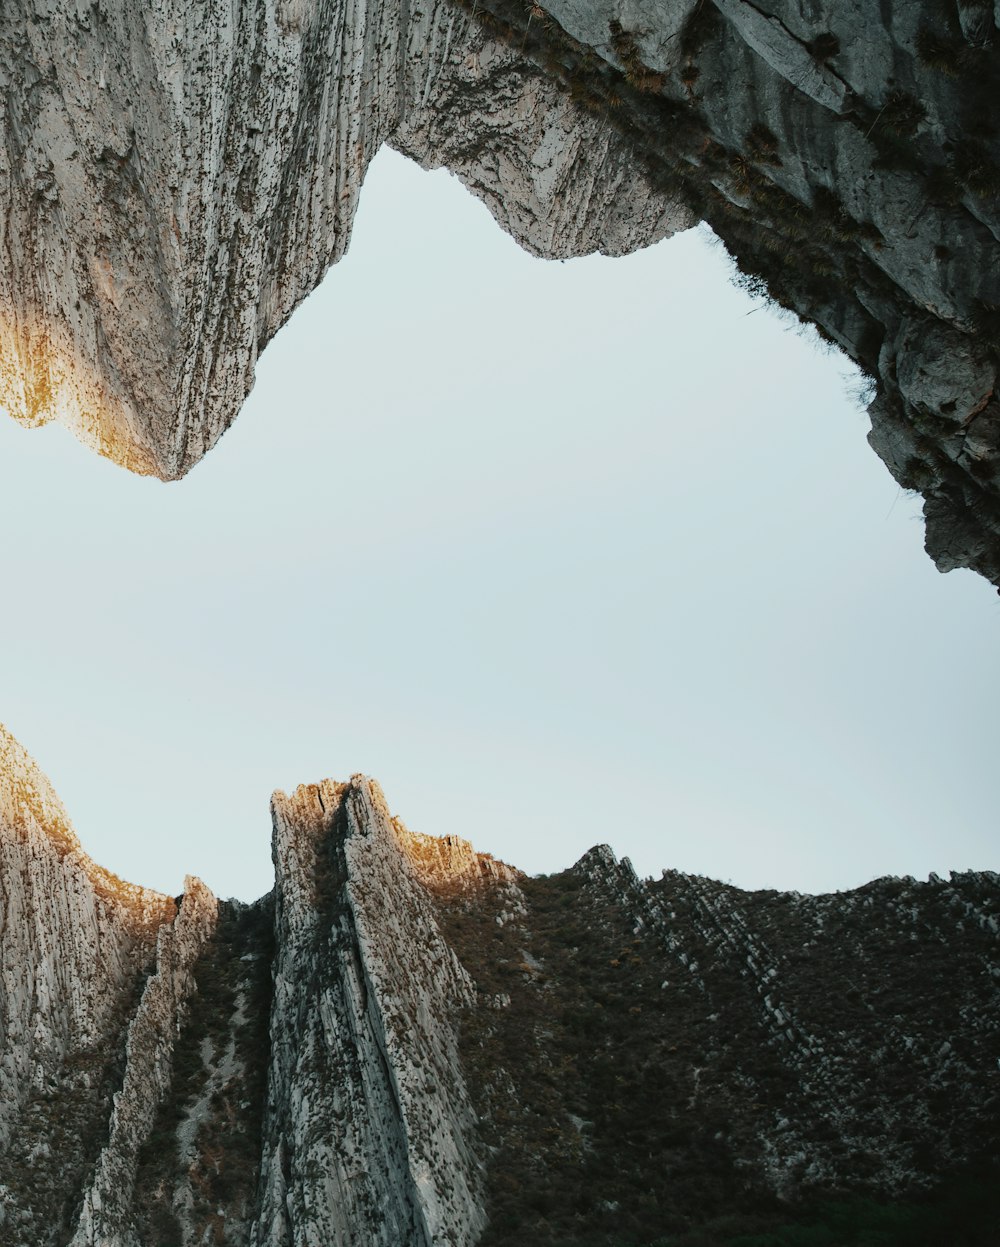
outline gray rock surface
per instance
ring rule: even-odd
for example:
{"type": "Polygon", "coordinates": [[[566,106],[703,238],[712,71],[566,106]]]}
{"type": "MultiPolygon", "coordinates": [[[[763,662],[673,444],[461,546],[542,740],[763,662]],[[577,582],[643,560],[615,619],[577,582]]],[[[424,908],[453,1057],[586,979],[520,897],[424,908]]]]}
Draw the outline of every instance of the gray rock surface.
{"type": "Polygon", "coordinates": [[[6,732],[0,736],[0,1125],[0,1247],[315,1247],[462,1247],[523,1244],[586,1231],[644,1243],[704,1222],[707,1209],[731,1214],[837,1191],[903,1199],[968,1166],[999,1159],[1000,877],[983,871],[927,881],[885,879],[833,897],[751,892],[676,872],[645,881],[603,846],[560,875],[533,879],[455,839],[412,834],[392,816],[373,780],[307,785],[272,799],[275,892],[254,905],[218,901],[194,878],[177,901],[123,884],[87,860],[44,776],[6,732]]]}
{"type": "Polygon", "coordinates": [[[346,249],[365,171],[380,146],[398,133],[428,165],[449,160],[514,234],[540,254],[560,256],[605,248],[616,255],[691,223],[690,214],[652,194],[621,139],[578,111],[559,89],[451,6],[342,5],[332,0],[264,0],[256,5],[198,4],[177,0],[142,9],[129,0],[15,0],[0,11],[0,84],[7,102],[0,124],[0,219],[4,220],[0,282],[0,404],[28,425],[59,420],[94,448],[134,471],[177,478],[199,460],[234,419],[250,387],[258,352],[346,249]]]}
{"type": "Polygon", "coordinates": [[[560,0],[550,9],[561,25],[524,22],[511,0],[488,0],[526,52],[548,67],[577,100],[631,140],[637,165],[649,169],[662,192],[679,198],[712,226],[732,254],[747,286],[796,312],[855,359],[875,382],[871,441],[901,485],[926,497],[927,548],[942,570],[969,565],[1000,585],[1000,463],[978,435],[966,441],[979,410],[994,397],[1000,355],[1000,134],[993,105],[1000,87],[1000,34],[987,7],[921,1],[887,8],[871,0],[842,4],[718,0],[693,7],[684,0],[655,7],[612,0],[560,0]]]}
{"type": "Polygon", "coordinates": [[[327,782],[273,798],[277,952],[274,970],[268,1110],[264,1120],[261,1215],[251,1242],[262,1247],[300,1247],[319,1242],[372,1247],[459,1245],[475,1242],[484,1224],[481,1168],[476,1150],[475,1119],[457,1055],[456,1012],[475,998],[469,978],[440,934],[431,903],[410,862],[408,833],[390,817],[377,784],[356,780],[349,785],[327,782]]]}
{"type": "Polygon", "coordinates": [[[192,971],[216,925],[218,904],[211,892],[197,879],[189,876],[175,922],[159,928],[153,972],[146,982],[125,1038],[125,1068],[121,1088],[116,1094],[110,1119],[108,1141],[98,1158],[93,1180],[84,1197],[83,1206],[70,1247],[131,1247],[138,1242],[131,1225],[140,1148],[149,1138],[159,1107],[171,1089],[175,1039],[180,1033],[187,1002],[197,987],[192,971]]]}
{"type": "Polygon", "coordinates": [[[422,8],[329,0],[266,0],[238,7],[176,0],[143,11],[130,0],[11,0],[0,13],[0,82],[5,98],[0,149],[0,404],[28,425],[59,419],[96,449],[132,469],[174,479],[198,461],[234,419],[251,384],[257,354],[347,247],[365,169],[380,145],[389,142],[424,165],[451,168],[522,245],[537,255],[625,254],[702,218],[716,230],[746,275],[848,352],[878,383],[872,442],[902,485],[925,494],[929,551],[942,569],[969,565],[1000,584],[1000,487],[997,458],[980,436],[965,444],[976,404],[994,393],[1000,330],[1000,150],[994,105],[1000,86],[1000,34],[989,6],[921,0],[904,5],[746,0],[555,0],[547,7],[510,0],[442,0],[422,8]]]}
{"type": "MultiPolygon", "coordinates": [[[[128,1021],[137,1011],[150,1012],[140,983],[156,959],[158,944],[169,945],[178,907],[172,899],[125,883],[90,861],[83,852],[64,811],[45,777],[16,741],[0,727],[0,1156],[0,1206],[6,1213],[0,1234],[16,1244],[69,1240],[61,1206],[67,1192],[80,1193],[111,1113],[117,1119],[119,1136],[126,1127],[126,1105],[113,1109],[110,1096],[119,1076],[114,1066],[120,1051],[139,1040],[142,1023],[128,1021]]],[[[141,1093],[154,1103],[155,1087],[147,1081],[141,1093]]]]}
{"type": "Polygon", "coordinates": [[[518,874],[460,841],[413,836],[389,814],[378,786],[367,780],[309,786],[273,799],[276,893],[253,908],[217,901],[199,880],[189,878],[179,902],[122,883],[88,861],[45,778],[8,733],[0,736],[0,928],[3,974],[0,1001],[0,1244],[70,1243],[71,1247],[138,1247],[162,1234],[186,1243],[212,1242],[297,1247],[317,1242],[392,1247],[471,1244],[486,1224],[477,1123],[458,1057],[455,1017],[475,1000],[469,977],[438,930],[431,887],[499,885],[518,874]],[[248,934],[228,956],[217,948],[222,925],[242,925],[248,934]],[[268,991],[256,998],[244,964],[261,960],[268,991]],[[224,1118],[237,1113],[256,1124],[256,1133],[233,1131],[224,1118]],[[246,1024],[265,999],[269,1005],[252,1044],[246,1024]],[[86,1131],[66,1132],[64,1121],[85,1116],[86,1131]],[[121,1059],[101,1082],[99,1065],[110,1056],[121,1059]],[[273,927],[270,943],[254,931],[263,919],[273,927]],[[39,1182],[37,1169],[52,1160],[51,1182],[39,1182]]]}

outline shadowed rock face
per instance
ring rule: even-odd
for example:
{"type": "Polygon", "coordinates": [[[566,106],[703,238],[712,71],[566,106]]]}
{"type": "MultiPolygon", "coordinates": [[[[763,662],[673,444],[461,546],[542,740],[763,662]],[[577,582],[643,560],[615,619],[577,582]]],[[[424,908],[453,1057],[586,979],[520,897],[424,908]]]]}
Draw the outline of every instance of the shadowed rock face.
{"type": "Polygon", "coordinates": [[[541,256],[631,252],[703,217],[734,253],[749,282],[813,322],[875,379],[871,442],[903,486],[924,493],[928,549],[941,570],[967,565],[1000,583],[999,405],[994,396],[1000,311],[1000,163],[994,107],[1000,82],[995,9],[983,0],[917,0],[902,6],[734,0],[553,0],[544,8],[514,0],[445,0],[422,7],[307,0],[137,6],[129,0],[11,0],[0,14],[2,265],[0,273],[0,403],[24,423],[61,420],[92,446],[133,470],[175,479],[197,462],[234,419],[251,384],[257,353],[346,249],[365,167],[384,141],[429,167],[444,164],[457,173],[522,245],[541,256]]]}
{"type": "Polygon", "coordinates": [[[1000,87],[1000,34],[991,4],[930,0],[888,7],[870,0],[833,4],[775,0],[761,7],[742,0],[681,0],[660,4],[614,0],[553,0],[542,9],[512,0],[486,0],[488,28],[542,66],[580,106],[629,141],[637,169],[645,169],[655,188],[710,224],[736,260],[747,288],[770,296],[808,321],[859,364],[873,382],[870,442],[902,486],[924,494],[928,552],[942,571],[970,566],[1000,585],[1000,406],[995,395],[1000,335],[1000,145],[995,103],[1000,87]]]}
{"type": "Polygon", "coordinates": [[[951,882],[884,878],[850,893],[815,897],[740,889],[675,872],[644,882],[602,847],[562,874],[534,880],[457,840],[412,834],[391,815],[372,780],[314,784],[273,798],[275,892],[253,905],[218,901],[194,878],[177,901],[121,883],[86,859],[44,777],[11,737],[0,735],[0,1247],[120,1247],[211,1243],[233,1247],[421,1247],[544,1242],[649,1244],[717,1217],[759,1217],[831,1190],[902,1199],[997,1155],[1000,878],[987,872],[951,876],[951,882]]]}

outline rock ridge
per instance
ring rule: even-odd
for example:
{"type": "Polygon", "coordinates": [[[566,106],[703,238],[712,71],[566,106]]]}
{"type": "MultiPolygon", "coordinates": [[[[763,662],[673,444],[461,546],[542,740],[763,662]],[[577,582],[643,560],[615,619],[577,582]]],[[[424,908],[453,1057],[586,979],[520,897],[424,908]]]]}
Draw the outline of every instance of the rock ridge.
{"type": "Polygon", "coordinates": [[[540,254],[559,256],[604,248],[618,254],[691,223],[687,212],[653,194],[619,137],[577,111],[555,86],[448,2],[401,8],[370,0],[347,6],[332,0],[264,0],[255,6],[195,6],[176,0],[143,12],[126,0],[83,9],[73,0],[18,0],[0,13],[0,82],[8,98],[0,147],[0,217],[6,222],[0,288],[0,404],[23,423],[62,422],[94,449],[134,471],[174,480],[198,462],[234,419],[252,383],[257,354],[347,247],[365,170],[380,146],[394,138],[430,166],[446,146],[453,167],[517,238],[540,254]],[[447,119],[461,99],[461,139],[447,119]]]}
{"type": "Polygon", "coordinates": [[[125,1069],[121,1089],[115,1094],[107,1143],[99,1156],[93,1181],[84,1198],[83,1206],[70,1247],[131,1247],[136,1239],[129,1226],[129,1213],[134,1200],[134,1186],[140,1148],[150,1134],[159,1105],[171,1088],[173,1044],[179,1034],[186,1005],[196,986],[192,971],[216,924],[218,905],[214,895],[197,879],[188,875],[175,922],[158,930],[154,971],[146,981],[138,1006],[129,1024],[125,1042],[125,1069]]]}
{"type": "Polygon", "coordinates": [[[326,783],[275,796],[276,927],[282,933],[274,976],[276,1006],[272,1015],[270,1090],[262,1165],[263,1210],[253,1244],[306,1244],[316,1240],[386,1247],[401,1243],[425,1246],[473,1242],[484,1223],[479,1165],[473,1140],[474,1120],[447,1017],[472,997],[468,977],[438,932],[429,898],[422,896],[408,862],[404,829],[391,818],[376,784],[356,776],[349,785],[326,783]],[[337,1085],[334,1112],[318,1090],[331,1073],[337,1085]]]}
{"type": "MultiPolygon", "coordinates": [[[[125,1046],[128,1019],[160,942],[169,940],[177,909],[174,899],[126,883],[91,862],[84,853],[62,806],[44,775],[11,735],[0,726],[0,1143],[3,1198],[18,1204],[24,1235],[48,1233],[53,1209],[46,1203],[66,1181],[82,1183],[87,1165],[95,1159],[86,1153],[103,1131],[118,1078],[117,1055],[125,1046]],[[48,1106],[58,1085],[62,1112],[54,1130],[48,1106]]],[[[62,1204],[56,1226],[64,1226],[62,1204]]]]}
{"type": "MultiPolygon", "coordinates": [[[[522,882],[523,909],[484,937],[500,895],[477,912],[459,897],[448,905],[444,927],[477,983],[479,1007],[465,1022],[463,1049],[489,1149],[490,1222],[481,1242],[492,1247],[587,1231],[595,1244],[621,1237],[642,1244],[705,1222],[705,1207],[723,1208],[751,1234],[765,1229],[769,1197],[794,1205],[846,1191],[902,1201],[968,1165],[995,1166],[1000,1158],[1000,1082],[994,1050],[1000,1037],[999,877],[990,871],[953,874],[950,882],[888,878],[833,896],[744,891],[709,879],[666,870],[661,880],[639,880],[629,862],[600,845],[563,874],[522,882]]],[[[967,1241],[988,1242],[984,1224],[967,1241]]]]}
{"type": "Polygon", "coordinates": [[[714,1242],[706,1208],[757,1231],[822,1197],[934,1201],[950,1179],[1000,1162],[1000,874],[972,871],[926,881],[886,878],[834,896],[755,892],[673,871],[645,880],[604,844],[558,875],[530,878],[457,838],[413,834],[389,811],[379,785],[363,776],[302,786],[272,798],[275,892],[252,905],[218,900],[194,878],[178,900],[136,890],[98,891],[52,786],[7,733],[0,734],[0,1247],[201,1247],[311,1247],[318,1242],[360,1247],[506,1247],[553,1238],[601,1247],[618,1238],[645,1246],[688,1230],[714,1242]]]}

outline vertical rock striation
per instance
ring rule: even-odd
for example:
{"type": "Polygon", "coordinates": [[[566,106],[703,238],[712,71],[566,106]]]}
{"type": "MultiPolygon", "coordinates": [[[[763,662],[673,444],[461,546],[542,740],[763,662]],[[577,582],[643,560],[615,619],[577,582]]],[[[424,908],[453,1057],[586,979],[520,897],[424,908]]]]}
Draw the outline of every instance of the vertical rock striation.
{"type": "Polygon", "coordinates": [[[263,0],[250,6],[175,0],[145,10],[126,0],[84,6],[74,0],[15,0],[0,11],[0,84],[7,104],[0,125],[0,404],[28,425],[58,419],[94,448],[132,470],[175,479],[197,462],[234,419],[251,385],[258,352],[346,250],[364,174],[376,151],[397,132],[431,165],[444,150],[508,227],[540,254],[565,255],[603,248],[619,254],[691,223],[686,211],[653,192],[643,172],[633,170],[625,144],[595,118],[582,117],[553,83],[447,3],[398,7],[375,0],[263,0]]]}
{"type": "Polygon", "coordinates": [[[135,1200],[134,1188],[140,1149],[149,1137],[159,1106],[171,1088],[174,1050],[188,1000],[195,989],[193,969],[217,921],[217,901],[199,880],[188,876],[176,921],[158,930],[154,971],[146,982],[126,1036],[124,1077],[111,1114],[108,1143],[101,1152],[70,1247],[129,1247],[135,1242],[131,1213],[135,1200]]]}
{"type": "Polygon", "coordinates": [[[75,1198],[105,1127],[127,1024],[154,955],[158,934],[174,921],[174,900],[125,883],[88,860],[61,805],[43,774],[16,741],[0,727],[0,1156],[0,1239],[16,1243],[65,1242],[68,1216],[63,1200],[75,1198]]]}
{"type": "Polygon", "coordinates": [[[993,117],[1000,76],[996,11],[968,0],[920,0],[890,9],[875,2],[755,5],[743,0],[623,4],[615,0],[441,0],[420,8],[362,0],[260,0],[250,6],[173,0],[146,12],[129,0],[11,0],[0,14],[0,222],[0,403],[26,424],[60,420],[96,449],[136,471],[178,478],[203,456],[233,420],[251,385],[257,354],[347,247],[365,169],[384,142],[428,166],[451,168],[522,245],[537,255],[624,254],[703,218],[735,255],[745,283],[810,321],[861,365],[875,384],[870,441],[901,485],[924,494],[928,549],[941,571],[968,565],[1000,584],[1000,409],[996,397],[1000,319],[1000,132],[993,117]]]}
{"type": "Polygon", "coordinates": [[[121,883],[86,859],[47,781],[9,735],[0,734],[0,1247],[313,1247],[506,1247],[553,1238],[602,1247],[617,1238],[644,1245],[693,1229],[714,1242],[711,1217],[758,1230],[833,1194],[930,1201],[915,1215],[933,1213],[936,1183],[999,1162],[1000,877],[983,871],[927,881],[885,879],[833,897],[751,892],[674,871],[645,881],[603,846],[560,875],[532,880],[459,839],[415,835],[390,816],[378,785],[362,777],[301,787],[273,798],[274,893],[253,905],[220,901],[193,878],[177,901],[121,883]]]}
{"type": "Polygon", "coordinates": [[[262,1214],[253,1243],[298,1246],[317,1241],[372,1247],[473,1243],[484,1223],[480,1170],[475,1145],[475,1121],[457,1054],[453,1015],[474,998],[467,975],[439,933],[431,903],[410,866],[407,832],[390,818],[378,786],[360,779],[347,786],[328,782],[274,798],[277,957],[275,963],[268,1101],[262,1167],[262,1214]]]}
{"type": "Polygon", "coordinates": [[[717,232],[736,260],[746,286],[796,312],[861,365],[874,385],[871,443],[901,485],[924,494],[928,550],[942,572],[967,565],[1000,584],[1000,413],[995,396],[1000,357],[1000,133],[992,106],[1000,85],[1000,33],[989,5],[922,0],[890,10],[872,0],[807,6],[779,0],[763,7],[740,0],[677,0],[661,5],[623,5],[614,0],[552,0],[539,15],[513,0],[485,0],[492,28],[547,69],[581,105],[629,140],[635,161],[662,192],[678,198],[717,232]]]}
{"type": "Polygon", "coordinates": [[[1000,1164],[1000,1070],[1000,876],[989,872],[953,874],[950,881],[883,878],[852,892],[821,896],[743,890],[670,870],[658,881],[640,879],[604,845],[558,876],[521,882],[522,912],[491,930],[490,911],[507,908],[498,891],[472,905],[458,897],[446,906],[445,929],[477,983],[478,1007],[463,1024],[463,1051],[489,1147],[490,1223],[481,1242],[496,1247],[538,1240],[543,1233],[600,1244],[615,1234],[640,1244],[703,1223],[720,1210],[751,1232],[776,1213],[775,1198],[795,1205],[848,1192],[905,1200],[965,1167],[1000,1164]]]}

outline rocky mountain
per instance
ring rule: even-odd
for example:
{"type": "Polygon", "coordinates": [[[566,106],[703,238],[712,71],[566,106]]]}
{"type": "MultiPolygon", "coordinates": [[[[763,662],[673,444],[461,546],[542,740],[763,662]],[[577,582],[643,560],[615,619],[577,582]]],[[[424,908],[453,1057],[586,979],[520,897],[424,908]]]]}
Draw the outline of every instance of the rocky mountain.
{"type": "Polygon", "coordinates": [[[175,899],[123,884],[86,858],[47,780],[6,732],[0,745],[0,1237],[2,1247],[176,1247],[180,1245],[415,1247],[484,1244],[711,1244],[803,1215],[821,1198],[903,1219],[909,1236],[877,1242],[987,1243],[996,1224],[995,1194],[947,1203],[950,1177],[968,1182],[997,1161],[1000,1141],[1000,877],[984,871],[939,880],[883,879],[852,892],[819,897],[740,889],[673,871],[646,881],[602,846],[561,874],[534,880],[455,839],[415,835],[390,815],[378,786],[363,777],[302,787],[272,800],[275,891],[253,905],[217,900],[194,878],[175,899]],[[919,1237],[944,1216],[949,1237],[919,1237]]]}
{"type": "Polygon", "coordinates": [[[136,471],[177,478],[199,460],[234,419],[250,387],[257,354],[346,248],[366,166],[384,142],[424,164],[451,168],[522,245],[539,255],[622,254],[704,218],[725,242],[749,284],[809,320],[865,368],[873,383],[871,443],[903,486],[924,493],[928,548],[941,570],[968,565],[1000,584],[1000,406],[995,397],[1000,327],[1000,145],[996,115],[1000,10],[989,0],[911,0],[906,4],[728,0],[441,0],[421,6],[327,0],[136,4],[132,0],[9,0],[0,12],[0,221],[0,404],[27,424],[59,419],[97,449],[136,471]]]}
{"type": "Polygon", "coordinates": [[[0,82],[5,100],[0,147],[0,219],[5,220],[0,274],[0,404],[28,424],[58,419],[99,451],[135,471],[177,478],[196,463],[234,419],[251,385],[258,352],[346,249],[366,168],[378,149],[397,132],[430,163],[447,147],[454,170],[474,185],[514,236],[540,254],[562,256],[596,250],[624,252],[691,223],[690,215],[651,189],[620,137],[580,112],[563,91],[447,2],[420,7],[333,0],[136,4],[129,0],[15,0],[0,11],[0,82]]]}

